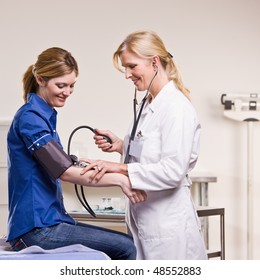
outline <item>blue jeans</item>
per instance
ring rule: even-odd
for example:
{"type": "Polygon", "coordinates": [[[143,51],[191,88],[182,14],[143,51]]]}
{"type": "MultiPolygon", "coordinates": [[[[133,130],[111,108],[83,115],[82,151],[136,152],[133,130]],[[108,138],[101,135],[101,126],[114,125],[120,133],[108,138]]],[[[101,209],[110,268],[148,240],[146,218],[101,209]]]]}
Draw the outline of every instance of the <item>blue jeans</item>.
{"type": "Polygon", "coordinates": [[[104,252],[113,260],[132,260],[136,259],[136,250],[132,238],[127,234],[91,225],[83,223],[78,223],[75,225],[66,223],[62,223],[50,227],[42,228],[36,228],[29,232],[14,240],[10,241],[13,250],[18,251],[30,246],[36,245],[46,250],[76,244],[81,244],[90,248],[104,252]]]}

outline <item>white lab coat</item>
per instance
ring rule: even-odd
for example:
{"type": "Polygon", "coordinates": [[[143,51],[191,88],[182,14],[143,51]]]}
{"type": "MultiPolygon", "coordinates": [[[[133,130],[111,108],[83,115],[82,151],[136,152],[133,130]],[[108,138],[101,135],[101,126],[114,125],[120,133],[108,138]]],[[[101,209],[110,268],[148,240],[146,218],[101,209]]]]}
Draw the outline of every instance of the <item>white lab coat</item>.
{"type": "MultiPolygon", "coordinates": [[[[175,86],[173,82],[169,82],[160,92],[153,101],[144,108],[137,129],[134,147],[131,151],[132,155],[128,170],[130,180],[133,188],[145,190],[148,196],[146,202],[134,204],[127,203],[126,220],[129,230],[133,237],[137,250],[137,259],[176,259],[187,260],[198,259],[208,259],[201,234],[199,220],[191,198],[190,190],[191,182],[187,174],[193,169],[198,157],[200,125],[195,111],[191,103],[175,86]]],[[[124,151],[125,153],[131,128],[124,142],[124,151]]]]}

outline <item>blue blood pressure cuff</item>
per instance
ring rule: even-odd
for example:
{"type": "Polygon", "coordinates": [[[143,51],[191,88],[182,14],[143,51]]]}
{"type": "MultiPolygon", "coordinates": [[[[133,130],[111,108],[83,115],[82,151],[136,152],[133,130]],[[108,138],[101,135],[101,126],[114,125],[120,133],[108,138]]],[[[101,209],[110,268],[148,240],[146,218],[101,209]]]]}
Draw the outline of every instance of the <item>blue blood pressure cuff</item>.
{"type": "Polygon", "coordinates": [[[39,163],[45,170],[52,179],[56,179],[60,177],[69,167],[73,165],[73,163],[71,159],[63,150],[53,139],[52,141],[48,142],[40,148],[33,153],[35,157],[39,163]]]}

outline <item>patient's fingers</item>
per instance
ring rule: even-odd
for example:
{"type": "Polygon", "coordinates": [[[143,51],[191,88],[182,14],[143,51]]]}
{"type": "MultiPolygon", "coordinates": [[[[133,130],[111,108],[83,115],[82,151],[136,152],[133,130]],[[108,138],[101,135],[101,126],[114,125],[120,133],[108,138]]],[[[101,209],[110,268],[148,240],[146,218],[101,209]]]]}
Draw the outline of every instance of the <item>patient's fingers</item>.
{"type": "Polygon", "coordinates": [[[140,190],[132,190],[132,191],[128,196],[129,199],[133,204],[143,202],[146,200],[147,196],[147,195],[144,191],[140,190]]]}

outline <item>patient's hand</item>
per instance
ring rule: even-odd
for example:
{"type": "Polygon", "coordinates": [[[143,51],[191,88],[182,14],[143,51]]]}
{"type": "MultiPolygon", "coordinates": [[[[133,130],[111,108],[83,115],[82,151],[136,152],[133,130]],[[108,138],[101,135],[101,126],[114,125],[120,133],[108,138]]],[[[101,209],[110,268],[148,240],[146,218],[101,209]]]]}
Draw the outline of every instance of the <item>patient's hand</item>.
{"type": "Polygon", "coordinates": [[[128,177],[124,175],[120,174],[120,186],[122,190],[124,193],[133,204],[143,202],[146,200],[147,196],[146,192],[142,190],[132,188],[131,183],[128,177]]]}
{"type": "Polygon", "coordinates": [[[147,196],[146,192],[142,190],[134,189],[126,187],[121,187],[124,193],[133,204],[143,202],[146,200],[147,196]]]}

